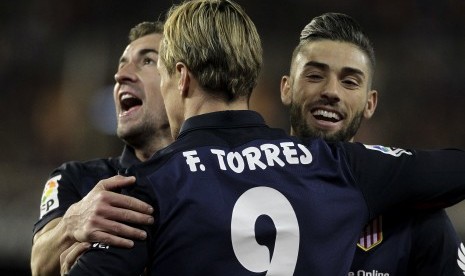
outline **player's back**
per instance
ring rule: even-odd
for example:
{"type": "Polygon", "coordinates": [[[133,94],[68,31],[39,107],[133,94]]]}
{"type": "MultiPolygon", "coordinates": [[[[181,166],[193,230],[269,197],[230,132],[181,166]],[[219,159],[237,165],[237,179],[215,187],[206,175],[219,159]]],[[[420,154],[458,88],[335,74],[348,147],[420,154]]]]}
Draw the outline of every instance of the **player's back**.
{"type": "Polygon", "coordinates": [[[355,187],[341,154],[320,140],[305,145],[295,138],[290,138],[281,131],[267,128],[248,128],[240,131],[233,129],[197,130],[188,133],[155,158],[154,162],[146,164],[140,169],[137,179],[147,190],[143,192],[151,195],[158,216],[150,247],[154,249],[153,275],[252,275],[252,272],[273,275],[344,275],[350,266],[358,235],[368,216],[366,205],[361,192],[355,187]]]}
{"type": "Polygon", "coordinates": [[[289,137],[282,131],[268,128],[259,114],[251,111],[227,111],[204,114],[190,118],[184,123],[176,142],[155,155],[150,161],[130,168],[127,173],[136,176],[138,182],[127,192],[154,206],[156,223],[148,229],[148,242],[135,240],[133,248],[123,249],[97,244],[84,253],[70,272],[70,276],[85,273],[105,275],[138,275],[147,268],[149,274],[156,275],[347,275],[360,232],[366,222],[393,207],[436,206],[445,207],[463,199],[465,195],[465,152],[457,150],[431,151],[414,151],[378,146],[371,146],[354,143],[338,143],[330,145],[321,140],[313,140],[304,143],[289,137]]]}

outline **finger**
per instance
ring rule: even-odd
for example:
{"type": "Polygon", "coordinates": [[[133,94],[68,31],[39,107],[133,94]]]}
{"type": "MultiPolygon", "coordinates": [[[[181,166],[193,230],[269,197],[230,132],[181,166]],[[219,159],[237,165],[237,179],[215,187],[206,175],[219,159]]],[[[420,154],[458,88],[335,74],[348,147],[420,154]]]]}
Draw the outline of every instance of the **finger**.
{"type": "Polygon", "coordinates": [[[105,219],[123,223],[127,224],[131,224],[150,225],[154,223],[154,217],[148,214],[145,214],[140,212],[113,206],[107,207],[105,209],[101,208],[99,215],[105,219]]]}
{"type": "Polygon", "coordinates": [[[133,185],[135,182],[135,177],[133,176],[127,176],[115,175],[115,176],[99,181],[97,185],[102,187],[105,190],[109,191],[114,190],[133,185]]]}
{"type": "Polygon", "coordinates": [[[77,243],[77,245],[72,248],[73,249],[69,251],[66,257],[66,261],[68,264],[69,268],[71,268],[71,267],[84,252],[89,248],[90,248],[90,243],[86,242],[81,242],[83,243],[77,243]]]}
{"type": "Polygon", "coordinates": [[[119,236],[113,235],[107,232],[100,231],[93,233],[92,238],[93,241],[97,242],[102,243],[109,246],[123,248],[131,248],[135,245],[134,244],[133,240],[129,239],[119,236]]]}
{"type": "Polygon", "coordinates": [[[89,236],[87,240],[90,241],[94,241],[103,242],[109,245],[117,246],[123,241],[128,246],[132,246],[132,240],[130,245],[128,242],[127,243],[128,239],[134,239],[143,240],[147,237],[147,233],[144,230],[118,222],[110,220],[101,220],[97,230],[92,232],[89,236]]]}
{"type": "Polygon", "coordinates": [[[104,195],[105,199],[110,205],[124,209],[130,210],[141,213],[145,214],[149,214],[153,213],[153,207],[145,202],[141,200],[127,195],[123,195],[118,193],[109,192],[104,195]]]}
{"type": "Polygon", "coordinates": [[[60,269],[61,275],[66,275],[64,274],[68,273],[71,268],[76,262],[79,257],[90,247],[90,243],[84,242],[83,243],[77,242],[63,252],[60,256],[60,269]]]}

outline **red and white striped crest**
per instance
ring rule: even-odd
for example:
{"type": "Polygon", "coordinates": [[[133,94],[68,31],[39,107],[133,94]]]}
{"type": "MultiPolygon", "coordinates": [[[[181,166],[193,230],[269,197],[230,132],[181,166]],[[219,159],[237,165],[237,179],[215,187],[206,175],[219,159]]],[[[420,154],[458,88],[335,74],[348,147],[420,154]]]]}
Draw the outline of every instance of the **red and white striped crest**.
{"type": "Polygon", "coordinates": [[[383,238],[382,227],[382,216],[379,216],[368,223],[364,228],[361,233],[359,241],[357,244],[358,247],[365,251],[367,251],[373,248],[382,242],[383,238]]]}

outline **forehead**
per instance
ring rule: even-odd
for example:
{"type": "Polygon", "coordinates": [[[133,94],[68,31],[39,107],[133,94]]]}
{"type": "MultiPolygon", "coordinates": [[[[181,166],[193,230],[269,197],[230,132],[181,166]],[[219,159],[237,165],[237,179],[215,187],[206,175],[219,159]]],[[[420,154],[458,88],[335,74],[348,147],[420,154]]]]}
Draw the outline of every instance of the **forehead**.
{"type": "Polygon", "coordinates": [[[162,39],[162,35],[160,34],[151,34],[144,36],[137,39],[130,43],[126,48],[123,53],[123,56],[139,53],[141,50],[148,49],[152,49],[158,52],[161,39],[162,39]]]}
{"type": "Polygon", "coordinates": [[[294,64],[297,70],[302,70],[305,65],[309,62],[312,61],[328,65],[331,70],[340,70],[348,67],[357,69],[365,73],[365,75],[369,75],[370,62],[367,55],[355,45],[351,43],[328,40],[322,40],[320,41],[316,41],[310,42],[303,46],[299,53],[295,56],[294,64]]]}

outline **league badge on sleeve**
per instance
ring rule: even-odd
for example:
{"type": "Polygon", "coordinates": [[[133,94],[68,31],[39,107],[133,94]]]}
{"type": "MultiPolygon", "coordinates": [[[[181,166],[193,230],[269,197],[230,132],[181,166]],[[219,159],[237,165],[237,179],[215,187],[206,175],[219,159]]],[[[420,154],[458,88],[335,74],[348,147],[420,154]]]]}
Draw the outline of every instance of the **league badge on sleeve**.
{"type": "Polygon", "coordinates": [[[59,183],[57,182],[61,179],[61,175],[57,175],[49,179],[46,184],[43,192],[41,200],[40,213],[40,219],[49,212],[59,207],[58,192],[59,183]]]}
{"type": "Polygon", "coordinates": [[[398,157],[403,154],[410,155],[412,155],[412,152],[409,151],[404,149],[399,148],[389,147],[378,145],[366,145],[364,144],[365,147],[370,150],[375,150],[381,152],[385,154],[391,155],[395,157],[398,157]]]}

